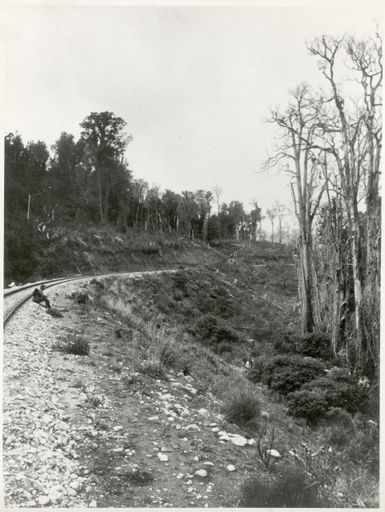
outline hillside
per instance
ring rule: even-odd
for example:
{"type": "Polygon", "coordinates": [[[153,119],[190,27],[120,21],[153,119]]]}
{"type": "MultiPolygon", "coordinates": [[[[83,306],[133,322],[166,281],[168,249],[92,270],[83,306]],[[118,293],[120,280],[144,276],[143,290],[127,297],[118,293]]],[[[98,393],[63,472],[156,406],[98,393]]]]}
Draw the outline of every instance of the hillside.
{"type": "Polygon", "coordinates": [[[128,228],[124,234],[112,225],[100,226],[93,224],[52,224],[41,232],[33,231],[33,233],[12,232],[8,234],[10,249],[5,248],[5,279],[6,283],[82,274],[93,275],[111,272],[164,268],[181,264],[195,265],[205,262],[216,260],[218,256],[200,241],[191,241],[187,238],[174,236],[163,232],[152,233],[128,228]]]}
{"type": "Polygon", "coordinates": [[[31,303],[6,338],[13,347],[6,350],[5,379],[9,393],[17,394],[29,412],[28,420],[6,396],[5,412],[6,463],[15,470],[6,476],[7,503],[31,506],[38,503],[54,506],[176,506],[180,507],[269,506],[378,507],[378,427],[367,400],[348,411],[362,391],[344,375],[337,361],[328,361],[321,349],[323,337],[317,333],[317,356],[308,356],[313,338],[305,343],[299,335],[296,272],[289,249],[268,243],[244,244],[228,241],[207,249],[192,244],[173,254],[180,261],[196,264],[167,273],[147,274],[133,278],[121,277],[96,278],[85,284],[67,285],[52,294],[53,304],[63,312],[63,318],[50,318],[31,303]],[[333,390],[332,407],[323,406],[323,394],[306,396],[306,406],[311,415],[292,407],[287,391],[294,391],[311,380],[316,390],[320,379],[324,390],[333,390]],[[23,388],[12,377],[23,372],[23,388]],[[36,398],[25,393],[24,389],[36,389],[36,398]],[[35,471],[46,468],[36,484],[35,471]],[[33,354],[23,344],[33,343],[33,354]],[[32,461],[26,470],[23,465],[25,459],[32,461]],[[31,317],[33,329],[24,324],[31,317]],[[33,457],[29,451],[29,443],[33,443],[33,457]],[[24,477],[15,481],[13,473],[24,477]],[[298,347],[308,355],[300,356],[298,347]],[[33,440],[23,444],[23,437],[33,440]],[[41,368],[41,359],[48,361],[41,368]]]}

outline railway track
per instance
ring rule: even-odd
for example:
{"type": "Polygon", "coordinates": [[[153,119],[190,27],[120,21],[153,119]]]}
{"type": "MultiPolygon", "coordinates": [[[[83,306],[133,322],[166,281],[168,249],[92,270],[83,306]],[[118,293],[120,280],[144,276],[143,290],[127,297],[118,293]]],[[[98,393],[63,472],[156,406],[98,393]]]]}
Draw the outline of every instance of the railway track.
{"type": "Polygon", "coordinates": [[[47,288],[73,281],[77,281],[94,278],[99,278],[115,276],[139,276],[146,274],[151,274],[163,272],[168,272],[173,273],[176,269],[163,269],[161,270],[139,271],[98,275],[85,275],[67,278],[59,278],[48,280],[44,280],[33,283],[29,283],[19,287],[3,291],[3,305],[4,303],[3,312],[3,327],[5,327],[7,323],[16,311],[26,302],[31,299],[33,289],[34,289],[44,283],[47,288]]]}
{"type": "Polygon", "coordinates": [[[44,280],[24,285],[20,287],[9,289],[11,290],[4,290],[3,295],[4,302],[3,319],[3,327],[5,327],[7,323],[16,311],[26,302],[31,298],[33,289],[43,284],[48,288],[61,284],[72,281],[80,280],[88,278],[93,276],[77,276],[79,277],[65,278],[58,278],[50,280],[44,280]]]}

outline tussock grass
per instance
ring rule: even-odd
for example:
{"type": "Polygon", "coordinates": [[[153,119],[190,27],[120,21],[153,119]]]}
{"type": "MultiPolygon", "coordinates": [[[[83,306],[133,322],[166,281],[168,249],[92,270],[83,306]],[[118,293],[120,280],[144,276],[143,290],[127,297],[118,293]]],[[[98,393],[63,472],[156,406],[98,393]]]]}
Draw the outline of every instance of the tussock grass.
{"type": "Polygon", "coordinates": [[[258,393],[256,391],[251,385],[244,385],[240,387],[233,385],[231,388],[227,390],[226,397],[223,403],[221,412],[225,415],[225,419],[230,423],[234,423],[242,427],[249,426],[252,424],[256,428],[260,415],[260,406],[258,393]]]}

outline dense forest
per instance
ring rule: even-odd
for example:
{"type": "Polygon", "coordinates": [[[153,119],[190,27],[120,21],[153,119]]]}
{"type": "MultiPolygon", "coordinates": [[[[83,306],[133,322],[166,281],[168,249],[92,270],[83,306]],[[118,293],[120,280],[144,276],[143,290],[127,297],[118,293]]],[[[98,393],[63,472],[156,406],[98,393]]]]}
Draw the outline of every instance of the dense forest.
{"type": "MultiPolygon", "coordinates": [[[[380,299],[380,252],[381,224],[380,165],[382,142],[382,43],[378,34],[364,42],[348,37],[341,38],[323,37],[309,45],[309,51],[318,61],[318,67],[325,81],[325,89],[314,91],[306,84],[301,84],[293,91],[287,108],[272,109],[270,119],[281,133],[280,144],[266,163],[266,168],[280,167],[290,175],[293,200],[299,235],[293,255],[297,263],[303,332],[326,331],[331,335],[333,353],[344,360],[355,373],[373,377],[378,375],[380,299]]],[[[62,133],[50,151],[43,141],[24,143],[20,135],[11,133],[5,137],[5,274],[10,260],[23,256],[27,261],[30,248],[43,237],[50,238],[49,225],[65,223],[113,225],[123,233],[130,228],[151,232],[161,231],[206,241],[231,238],[255,241],[261,238],[262,210],[255,201],[251,213],[245,213],[242,203],[235,201],[225,204],[220,203],[221,189],[176,192],[160,189],[134,177],[125,158],[125,150],[134,137],[125,133],[126,121],[110,112],[92,113],[82,121],[79,140],[69,133],[62,133]]],[[[282,242],[282,206],[276,205],[266,213],[272,224],[272,240],[274,236],[274,220],[279,222],[277,241],[282,242]]]]}
{"type": "Polygon", "coordinates": [[[125,149],[133,138],[124,133],[125,121],[110,112],[97,113],[93,112],[81,124],[82,132],[77,142],[72,134],[62,133],[52,148],[52,157],[45,143],[41,141],[24,144],[20,135],[10,133],[5,137],[6,227],[8,232],[25,224],[26,219],[33,224],[48,224],[56,220],[115,224],[123,233],[129,227],[147,231],[160,231],[175,232],[191,237],[206,240],[222,238],[255,238],[260,228],[261,210],[256,203],[250,213],[246,215],[242,203],[233,200],[229,205],[219,202],[220,189],[216,193],[217,212],[212,212],[213,192],[200,190],[194,192],[184,191],[180,194],[167,190],[162,193],[157,186],[150,187],[143,179],[135,179],[124,157],[125,149]]]}

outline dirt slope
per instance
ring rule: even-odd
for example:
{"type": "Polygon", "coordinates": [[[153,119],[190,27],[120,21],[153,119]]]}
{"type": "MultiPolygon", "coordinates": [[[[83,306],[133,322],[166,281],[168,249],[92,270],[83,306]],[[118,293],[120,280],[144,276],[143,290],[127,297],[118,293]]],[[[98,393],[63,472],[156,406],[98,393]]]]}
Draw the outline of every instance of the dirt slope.
{"type": "Polygon", "coordinates": [[[251,436],[226,423],[219,411],[219,402],[210,394],[199,393],[199,384],[190,376],[170,370],[165,381],[135,373],[132,362],[123,357],[126,340],[115,337],[119,321],[107,312],[101,318],[97,310],[78,305],[69,297],[74,285],[64,285],[51,294],[54,303],[64,314],[63,318],[53,318],[33,302],[29,303],[11,320],[6,332],[4,376],[5,382],[4,407],[4,467],[6,506],[31,506],[47,505],[64,507],[92,506],[198,506],[205,507],[232,506],[236,504],[239,489],[247,473],[255,471],[256,445],[235,446],[232,442],[218,439],[218,430],[241,435],[242,444],[251,436]],[[82,333],[91,343],[91,356],[78,356],[54,350],[55,345],[75,333],[82,333]]]}

